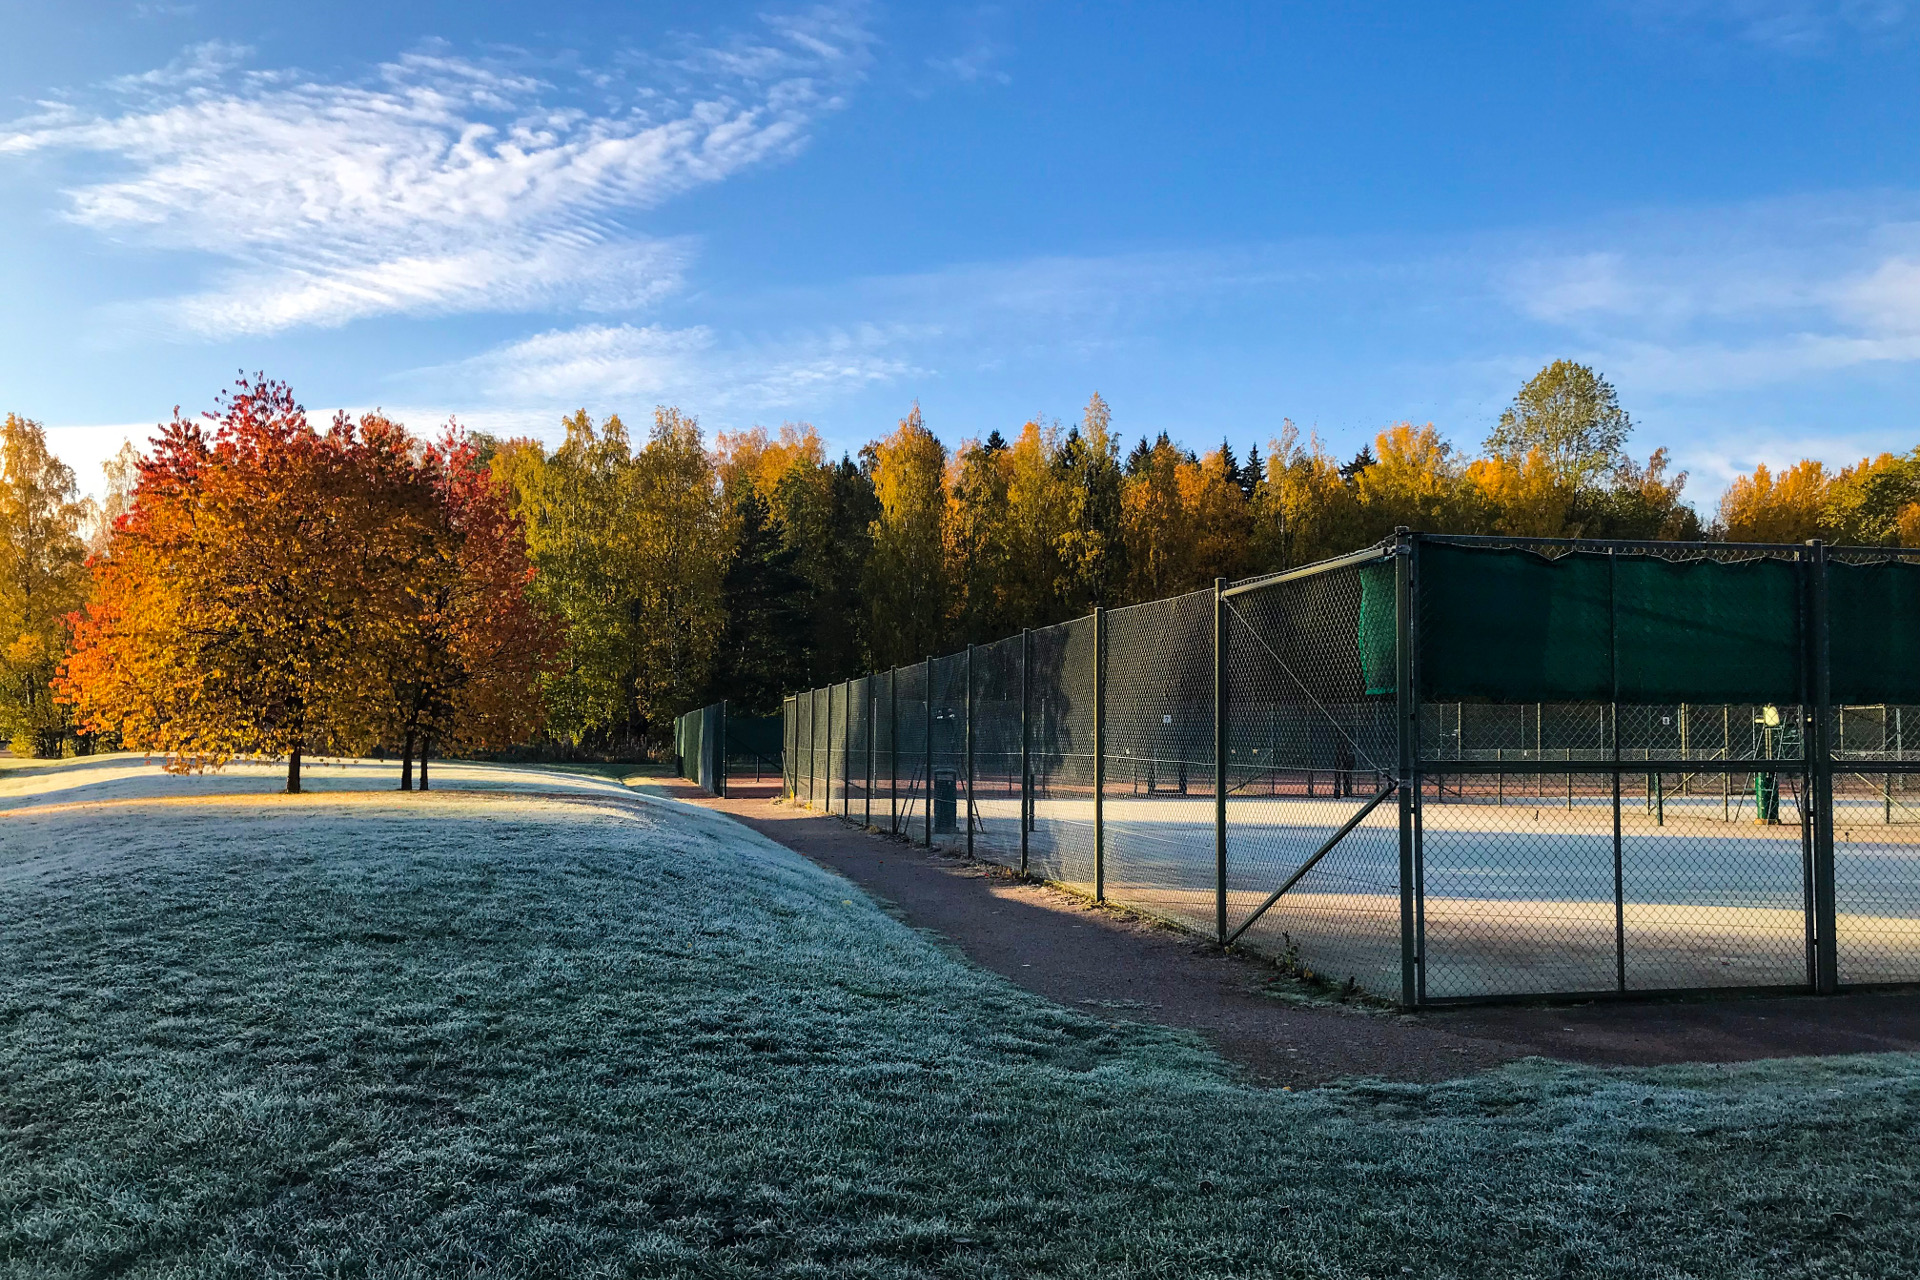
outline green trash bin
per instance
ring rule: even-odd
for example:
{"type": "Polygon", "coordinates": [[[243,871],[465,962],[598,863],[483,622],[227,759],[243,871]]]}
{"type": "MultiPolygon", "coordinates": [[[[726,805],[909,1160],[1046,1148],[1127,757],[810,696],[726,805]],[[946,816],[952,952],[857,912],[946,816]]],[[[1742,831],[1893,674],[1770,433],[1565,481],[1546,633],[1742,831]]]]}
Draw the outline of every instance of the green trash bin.
{"type": "Polygon", "coordinates": [[[933,775],[933,808],[934,830],[936,834],[957,832],[957,772],[950,769],[936,769],[933,775]]]}

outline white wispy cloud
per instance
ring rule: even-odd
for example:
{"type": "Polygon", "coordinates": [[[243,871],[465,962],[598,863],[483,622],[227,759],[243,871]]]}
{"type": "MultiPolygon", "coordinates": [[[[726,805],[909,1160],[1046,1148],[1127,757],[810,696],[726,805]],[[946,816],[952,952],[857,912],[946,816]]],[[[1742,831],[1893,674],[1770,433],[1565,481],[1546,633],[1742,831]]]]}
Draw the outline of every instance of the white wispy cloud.
{"type": "Polygon", "coordinates": [[[1000,65],[1006,52],[1002,47],[989,43],[979,43],[960,53],[947,56],[927,58],[926,65],[933,71],[963,84],[991,83],[1004,86],[1012,83],[1012,77],[1000,65]]]}
{"type": "Polygon", "coordinates": [[[1729,34],[1746,43],[1779,52],[1802,54],[1826,51],[1845,37],[1884,37],[1908,27],[1914,14],[1905,0],[1624,0],[1623,6],[1642,24],[1661,31],[1703,31],[1729,34]]]}
{"type": "Polygon", "coordinates": [[[676,287],[691,246],[649,237],[631,226],[633,216],[689,190],[794,154],[864,66],[868,41],[855,13],[825,8],[769,17],[757,36],[626,60],[622,78],[601,77],[592,109],[527,69],[473,61],[430,49],[384,64],[364,83],[331,83],[284,70],[242,70],[246,50],[224,44],[199,45],[166,68],[106,85],[111,109],[58,103],[0,130],[0,156],[112,157],[125,175],[84,180],[66,189],[68,219],[104,234],[149,246],[202,253],[223,264],[207,288],[165,303],[169,321],[203,337],[269,333],[301,325],[337,325],[369,315],[548,309],[620,310],[642,306],[676,287]]]}
{"type": "Polygon", "coordinates": [[[484,403],[507,406],[642,405],[672,401],[704,411],[737,412],[749,418],[761,412],[804,408],[861,388],[925,372],[903,356],[903,350],[925,336],[905,326],[856,325],[773,339],[723,338],[706,326],[679,327],[622,325],[585,325],[548,331],[510,342],[450,366],[415,371],[406,381],[424,387],[455,385],[478,388],[484,403]]]}
{"type": "Polygon", "coordinates": [[[1492,268],[1496,294],[1516,312],[1640,372],[1652,390],[1702,392],[1776,384],[1819,373],[1920,357],[1920,200],[1876,193],[1677,211],[1617,222],[1561,229],[1520,247],[1492,268]]]}

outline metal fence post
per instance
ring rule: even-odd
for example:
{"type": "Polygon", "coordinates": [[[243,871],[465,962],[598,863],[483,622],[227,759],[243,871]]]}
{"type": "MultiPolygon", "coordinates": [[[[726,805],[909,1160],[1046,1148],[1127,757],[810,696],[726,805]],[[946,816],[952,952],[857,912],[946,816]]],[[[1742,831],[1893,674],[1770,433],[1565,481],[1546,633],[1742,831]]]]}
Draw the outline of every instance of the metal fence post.
{"type": "Polygon", "coordinates": [[[718,785],[716,794],[723,799],[727,796],[728,778],[728,702],[723,698],[718,705],[718,731],[716,735],[715,753],[716,757],[715,778],[718,785]]]}
{"type": "Polygon", "coordinates": [[[1227,762],[1228,637],[1225,595],[1227,578],[1217,576],[1214,581],[1213,619],[1214,639],[1214,765],[1214,816],[1216,927],[1217,940],[1224,946],[1227,930],[1227,794],[1226,790],[1227,762]]]}
{"type": "Polygon", "coordinates": [[[807,763],[807,808],[812,809],[815,796],[814,779],[816,771],[815,746],[815,697],[818,690],[809,690],[806,695],[807,701],[806,723],[807,733],[806,757],[807,763]]]}
{"type": "Polygon", "coordinates": [[[850,819],[852,746],[852,725],[854,721],[851,697],[853,680],[844,681],[843,710],[843,722],[842,772],[843,794],[842,817],[850,819]]]}
{"type": "Polygon", "coordinates": [[[900,835],[900,818],[898,804],[898,735],[899,729],[897,687],[898,666],[889,671],[889,750],[888,755],[890,788],[889,803],[890,833],[900,835]]]}
{"type": "Polygon", "coordinates": [[[933,729],[934,721],[932,673],[932,659],[931,655],[924,662],[924,690],[925,728],[924,743],[925,765],[923,792],[923,819],[925,847],[932,848],[933,758],[933,729]]]}
{"type": "Polygon", "coordinates": [[[1610,725],[1614,741],[1611,795],[1612,801],[1612,839],[1614,903],[1615,909],[1616,989],[1623,993],[1627,990],[1626,971],[1624,915],[1624,879],[1620,753],[1618,739],[1618,705],[1616,701],[1610,704],[1610,725]]]}
{"type": "Polygon", "coordinates": [[[1816,990],[1825,995],[1837,990],[1837,897],[1833,811],[1830,668],[1827,548],[1821,539],[1809,541],[1808,650],[1813,708],[1805,746],[1811,770],[1813,839],[1812,861],[1814,909],[1816,990]]]}
{"type": "Polygon", "coordinates": [[[975,740],[974,709],[975,696],[974,685],[974,644],[968,643],[965,656],[964,741],[966,781],[966,795],[964,813],[966,855],[972,858],[974,851],[975,740]]]}
{"type": "Polygon", "coordinates": [[[871,676],[863,679],[868,727],[866,771],[864,826],[872,828],[873,791],[875,786],[878,718],[878,701],[871,676]]]}
{"type": "Polygon", "coordinates": [[[1396,613],[1396,735],[1398,780],[1401,959],[1401,1004],[1406,1007],[1417,1005],[1420,987],[1417,968],[1424,958],[1416,955],[1415,906],[1415,837],[1417,698],[1413,689],[1413,541],[1408,527],[1395,528],[1396,613]]]}
{"type": "Polygon", "coordinates": [[[1019,822],[1020,826],[1020,868],[1023,876],[1029,873],[1029,837],[1031,805],[1031,737],[1030,714],[1031,682],[1031,629],[1023,629],[1021,640],[1020,770],[1019,822]]]}
{"type": "Polygon", "coordinates": [[[1104,709],[1106,645],[1105,641],[1104,608],[1096,607],[1093,617],[1094,641],[1094,692],[1093,707],[1095,882],[1095,900],[1104,902],[1105,841],[1104,836],[1105,723],[1104,709]]]}
{"type": "Polygon", "coordinates": [[[1622,754],[1618,725],[1619,679],[1617,647],[1617,559],[1614,548],[1608,547],[1609,580],[1609,660],[1610,668],[1608,716],[1608,731],[1611,738],[1612,784],[1612,844],[1615,906],[1616,988],[1623,993],[1627,988],[1626,973],[1624,913],[1624,879],[1621,786],[1622,754]]]}

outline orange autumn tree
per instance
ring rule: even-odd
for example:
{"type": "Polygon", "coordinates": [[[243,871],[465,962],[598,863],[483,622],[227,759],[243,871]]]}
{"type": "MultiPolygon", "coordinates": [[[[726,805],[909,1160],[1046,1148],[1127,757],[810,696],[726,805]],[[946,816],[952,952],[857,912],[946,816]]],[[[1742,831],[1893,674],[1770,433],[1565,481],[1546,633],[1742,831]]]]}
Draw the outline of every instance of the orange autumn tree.
{"type": "Polygon", "coordinates": [[[1736,476],[1720,500],[1717,520],[1727,540],[1785,543],[1798,542],[1825,534],[1824,515],[1833,479],[1818,460],[1803,460],[1776,475],[1762,464],[1750,475],[1736,476]]]}
{"type": "Polygon", "coordinates": [[[542,726],[539,683],[559,652],[562,639],[556,619],[528,593],[534,573],[521,520],[510,510],[510,489],[497,481],[458,426],[450,425],[439,442],[425,450],[413,472],[395,491],[411,510],[419,513],[429,534],[423,552],[407,575],[393,631],[382,647],[392,670],[391,718],[385,736],[402,748],[401,790],[412,790],[412,761],[419,758],[421,790],[429,789],[428,758],[433,749],[495,750],[526,740],[542,726]]]}
{"type": "Polygon", "coordinates": [[[75,620],[73,644],[57,690],[89,732],[117,731],[127,747],[162,754],[175,772],[216,767],[235,755],[253,753],[288,759],[288,792],[299,792],[303,756],[365,748],[385,721],[390,695],[375,645],[398,625],[391,585],[403,580],[418,541],[407,531],[386,528],[393,509],[380,479],[400,443],[378,431],[365,436],[342,418],[325,435],[314,430],[287,385],[256,376],[222,398],[212,434],[178,414],[159,430],[126,514],[117,521],[105,555],[94,560],[92,598],[75,620]]]}

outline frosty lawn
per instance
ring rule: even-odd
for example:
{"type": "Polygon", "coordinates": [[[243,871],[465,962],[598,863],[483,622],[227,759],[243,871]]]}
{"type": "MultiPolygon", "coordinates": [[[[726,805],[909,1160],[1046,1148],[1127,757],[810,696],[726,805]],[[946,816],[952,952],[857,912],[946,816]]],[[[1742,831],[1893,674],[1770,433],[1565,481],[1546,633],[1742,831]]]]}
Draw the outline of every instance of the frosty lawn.
{"type": "Polygon", "coordinates": [[[1920,1063],[1907,1056],[1619,1073],[1534,1064],[1444,1086],[1350,1085],[1300,1095],[1248,1087],[1194,1040],[1147,1028],[1113,1028],[1054,1006],[974,969],[880,911],[845,882],[711,814],[583,791],[575,797],[466,793],[214,797],[14,809],[0,816],[0,1270],[9,1275],[1167,1275],[1907,1276],[1919,1272],[1920,1063]]]}

